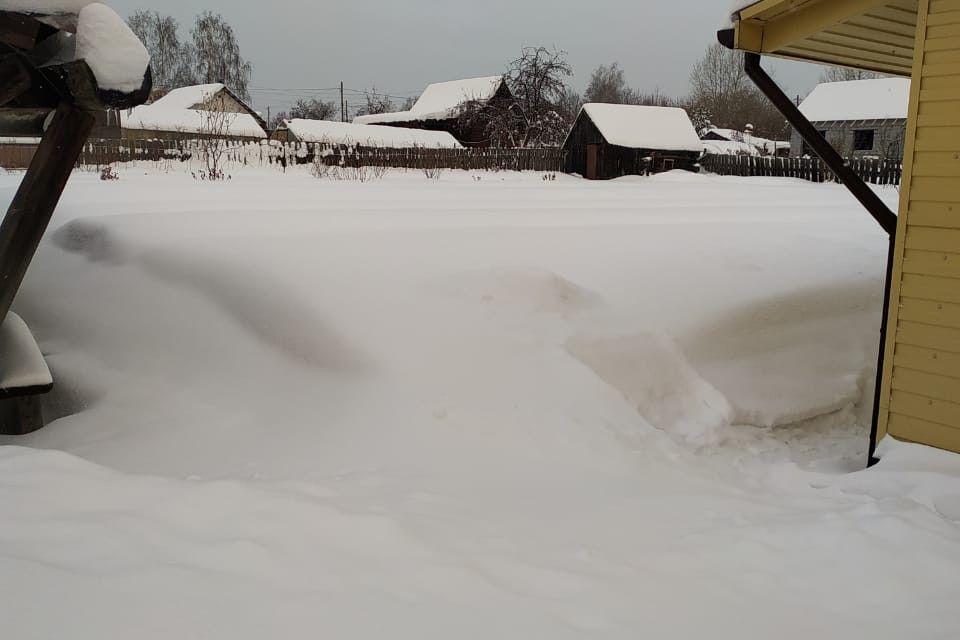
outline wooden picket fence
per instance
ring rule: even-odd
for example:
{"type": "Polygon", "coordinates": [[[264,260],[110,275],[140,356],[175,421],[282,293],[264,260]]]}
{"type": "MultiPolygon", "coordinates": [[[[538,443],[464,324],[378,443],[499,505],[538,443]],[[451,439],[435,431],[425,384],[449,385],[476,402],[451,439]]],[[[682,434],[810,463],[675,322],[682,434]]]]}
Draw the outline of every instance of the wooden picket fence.
{"type": "MultiPolygon", "coordinates": [[[[564,167],[566,155],[562,149],[494,149],[374,148],[351,145],[332,145],[324,143],[285,143],[274,141],[253,142],[229,141],[225,143],[225,160],[233,165],[256,166],[271,166],[284,169],[290,166],[317,163],[331,166],[354,167],[384,167],[419,170],[424,169],[454,169],[484,171],[530,171],[561,172],[564,167]]],[[[112,164],[141,161],[150,162],[188,162],[203,155],[203,146],[196,140],[91,140],[85,146],[77,167],[92,169],[112,164]]]]}
{"type": "MultiPolygon", "coordinates": [[[[749,177],[781,177],[796,178],[816,182],[826,182],[837,181],[836,176],[820,158],[789,158],[736,155],[711,155],[704,156],[700,163],[703,169],[716,174],[749,177]]],[[[902,177],[902,163],[880,158],[851,158],[847,161],[857,174],[870,184],[883,185],[899,185],[902,177]]]]}

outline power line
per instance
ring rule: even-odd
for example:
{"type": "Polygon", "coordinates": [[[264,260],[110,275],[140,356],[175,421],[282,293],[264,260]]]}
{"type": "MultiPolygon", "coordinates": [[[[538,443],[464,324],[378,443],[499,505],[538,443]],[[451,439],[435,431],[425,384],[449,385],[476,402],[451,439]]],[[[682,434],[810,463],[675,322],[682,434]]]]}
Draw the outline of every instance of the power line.
{"type": "MultiPolygon", "coordinates": [[[[285,88],[263,87],[249,87],[250,92],[265,93],[279,93],[289,95],[314,95],[329,92],[339,92],[341,87],[315,88],[285,88]]],[[[416,98],[419,95],[395,95],[376,92],[376,95],[393,99],[404,100],[416,98]]],[[[375,94],[373,90],[363,90],[344,87],[344,91],[356,94],[371,95],[375,94]]]]}

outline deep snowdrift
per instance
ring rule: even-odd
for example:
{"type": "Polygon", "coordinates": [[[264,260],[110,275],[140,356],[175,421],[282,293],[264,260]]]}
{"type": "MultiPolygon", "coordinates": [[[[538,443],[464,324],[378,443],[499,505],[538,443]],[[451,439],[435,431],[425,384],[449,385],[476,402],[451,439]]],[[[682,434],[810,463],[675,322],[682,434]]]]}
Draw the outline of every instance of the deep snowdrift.
{"type": "MultiPolygon", "coordinates": [[[[846,476],[863,465],[885,253],[884,236],[841,188],[782,180],[745,180],[678,174],[600,184],[532,175],[447,173],[438,183],[413,172],[366,184],[319,181],[297,173],[240,172],[223,185],[128,167],[117,184],[76,175],[15,307],[38,336],[59,385],[45,407],[59,421],[0,450],[0,615],[15,637],[224,637],[631,637],[951,637],[956,626],[960,545],[960,460],[911,447],[893,447],[880,469],[846,476]]],[[[0,177],[8,199],[17,180],[0,177]]]]}

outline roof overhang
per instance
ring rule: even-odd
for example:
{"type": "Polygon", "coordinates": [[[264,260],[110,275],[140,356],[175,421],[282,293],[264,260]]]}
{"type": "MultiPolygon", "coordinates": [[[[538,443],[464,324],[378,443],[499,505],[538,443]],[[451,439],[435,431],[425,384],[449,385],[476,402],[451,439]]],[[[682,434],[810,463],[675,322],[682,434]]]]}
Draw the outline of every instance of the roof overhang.
{"type": "Polygon", "coordinates": [[[909,77],[912,72],[919,0],[761,0],[741,10],[733,16],[733,32],[721,33],[721,41],[734,48],[749,52],[811,62],[856,68],[909,77]]]}

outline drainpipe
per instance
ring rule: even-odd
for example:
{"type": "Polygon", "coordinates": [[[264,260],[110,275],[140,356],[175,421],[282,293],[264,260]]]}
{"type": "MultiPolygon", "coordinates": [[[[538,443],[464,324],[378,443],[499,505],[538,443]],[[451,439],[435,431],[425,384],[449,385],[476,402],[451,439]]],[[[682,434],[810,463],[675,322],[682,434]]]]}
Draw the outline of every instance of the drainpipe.
{"type": "MultiPolygon", "coordinates": [[[[889,236],[889,245],[884,300],[874,402],[873,409],[868,464],[873,465],[878,461],[875,456],[879,431],[881,394],[885,364],[885,349],[887,341],[895,249],[895,241],[898,218],[817,130],[765,71],[761,67],[761,55],[746,52],[744,66],[747,74],[758,88],[771,102],[797,131],[810,148],[819,156],[850,192],[866,209],[889,236]]],[[[727,31],[720,33],[720,42],[728,46],[732,45],[732,34],[727,31]]]]}

